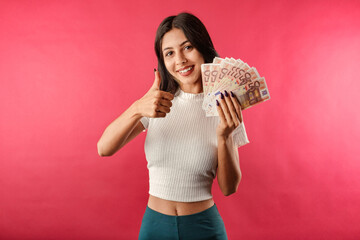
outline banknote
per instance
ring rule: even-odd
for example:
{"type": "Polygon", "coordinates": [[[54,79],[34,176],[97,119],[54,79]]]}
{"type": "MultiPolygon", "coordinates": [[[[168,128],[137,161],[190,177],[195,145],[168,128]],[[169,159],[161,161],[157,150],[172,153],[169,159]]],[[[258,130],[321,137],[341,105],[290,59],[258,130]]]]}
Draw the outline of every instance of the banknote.
{"type": "Polygon", "coordinates": [[[239,101],[242,109],[243,110],[262,102],[269,100],[270,96],[266,83],[265,78],[260,76],[256,68],[250,66],[240,59],[215,57],[212,63],[203,64],[201,68],[204,93],[204,100],[202,106],[206,113],[206,116],[218,116],[216,105],[216,101],[219,97],[220,93],[225,91],[229,92],[232,91],[239,101]]]}
{"type": "MultiPolygon", "coordinates": [[[[205,98],[208,98],[214,88],[219,80],[218,76],[219,74],[220,64],[202,64],[201,69],[202,72],[203,88],[205,98]]],[[[203,108],[205,108],[205,100],[203,103],[203,108]]]]}

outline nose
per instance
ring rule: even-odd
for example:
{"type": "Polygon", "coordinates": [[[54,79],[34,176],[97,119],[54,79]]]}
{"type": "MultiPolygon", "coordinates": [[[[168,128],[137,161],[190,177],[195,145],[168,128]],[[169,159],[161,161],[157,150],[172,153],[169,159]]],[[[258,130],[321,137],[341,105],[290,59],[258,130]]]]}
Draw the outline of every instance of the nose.
{"type": "Polygon", "coordinates": [[[186,56],[181,52],[180,51],[177,55],[176,62],[177,65],[181,65],[187,62],[186,56]]]}

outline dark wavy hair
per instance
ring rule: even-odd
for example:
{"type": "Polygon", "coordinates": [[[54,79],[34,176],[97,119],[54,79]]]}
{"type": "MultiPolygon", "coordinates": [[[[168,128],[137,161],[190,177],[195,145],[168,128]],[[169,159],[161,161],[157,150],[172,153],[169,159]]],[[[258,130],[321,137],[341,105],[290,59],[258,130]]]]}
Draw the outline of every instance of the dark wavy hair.
{"type": "Polygon", "coordinates": [[[170,16],[164,19],[159,26],[156,33],[155,42],[155,50],[158,61],[158,70],[161,77],[161,81],[160,90],[170,92],[174,94],[179,86],[177,82],[167,70],[165,66],[161,47],[162,43],[162,39],[165,34],[174,28],[177,28],[182,30],[187,38],[190,42],[202,55],[204,59],[205,63],[211,63],[214,57],[218,55],[214,48],[212,41],[207,30],[202,22],[198,18],[193,15],[189,13],[184,12],[174,16],[170,16]]]}

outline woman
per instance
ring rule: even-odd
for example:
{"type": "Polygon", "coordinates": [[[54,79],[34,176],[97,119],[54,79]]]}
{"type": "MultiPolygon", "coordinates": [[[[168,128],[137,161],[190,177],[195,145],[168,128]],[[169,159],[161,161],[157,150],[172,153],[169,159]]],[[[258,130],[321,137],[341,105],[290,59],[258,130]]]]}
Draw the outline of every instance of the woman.
{"type": "Polygon", "coordinates": [[[100,156],[110,156],[116,152],[144,130],[148,129],[145,145],[145,151],[148,164],[150,183],[149,198],[139,234],[139,239],[227,239],[226,232],[223,221],[212,198],[211,187],[216,174],[219,186],[223,194],[227,196],[237,191],[241,178],[237,147],[248,143],[241,115],[240,105],[234,95],[225,91],[217,101],[219,117],[206,117],[202,107],[202,103],[204,98],[201,75],[201,64],[212,62],[213,58],[217,55],[209,35],[205,27],[199,19],[189,13],[182,13],[176,16],[171,16],[163,20],[156,33],[155,49],[158,60],[158,69],[155,73],[155,80],[149,91],[140,99],[136,101],[119,117],[107,127],[98,143],[98,151],[100,156]],[[240,142],[233,142],[235,131],[241,136],[240,142]]]}

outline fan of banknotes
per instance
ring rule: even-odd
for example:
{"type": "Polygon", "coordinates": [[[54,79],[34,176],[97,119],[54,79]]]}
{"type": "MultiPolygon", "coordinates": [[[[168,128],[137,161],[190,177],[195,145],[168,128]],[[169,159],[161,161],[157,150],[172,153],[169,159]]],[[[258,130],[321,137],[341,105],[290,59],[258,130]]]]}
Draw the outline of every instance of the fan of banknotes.
{"type": "Polygon", "coordinates": [[[203,108],[206,112],[206,116],[219,116],[216,107],[216,100],[219,96],[218,95],[225,90],[230,94],[231,90],[239,101],[241,106],[242,110],[246,109],[252,106],[270,99],[269,92],[266,85],[265,78],[260,76],[255,68],[250,66],[246,63],[239,59],[229,58],[224,58],[215,57],[212,63],[202,64],[201,69],[204,95],[203,108]]]}

